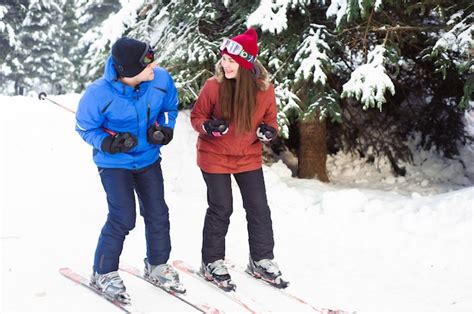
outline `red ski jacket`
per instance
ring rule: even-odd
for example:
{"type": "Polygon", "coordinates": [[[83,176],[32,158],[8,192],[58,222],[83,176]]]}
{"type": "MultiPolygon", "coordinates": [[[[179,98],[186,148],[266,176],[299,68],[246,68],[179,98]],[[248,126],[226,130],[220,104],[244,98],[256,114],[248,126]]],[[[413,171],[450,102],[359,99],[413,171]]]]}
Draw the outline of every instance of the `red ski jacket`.
{"type": "MultiPolygon", "coordinates": [[[[216,71],[216,75],[206,81],[191,112],[191,123],[193,127],[199,134],[197,142],[197,164],[204,172],[211,173],[237,173],[255,170],[261,168],[262,158],[262,145],[256,135],[256,131],[261,122],[278,129],[276,118],[277,112],[275,95],[273,85],[269,82],[267,72],[260,63],[256,63],[261,68],[259,69],[261,74],[258,80],[259,91],[257,92],[256,106],[252,121],[252,130],[245,133],[237,133],[235,123],[229,121],[229,129],[227,133],[220,137],[216,137],[210,136],[203,130],[202,126],[205,121],[212,118],[221,119],[221,112],[219,104],[219,83],[223,78],[221,71],[216,71]]],[[[220,68],[218,63],[215,68],[220,68]]]]}

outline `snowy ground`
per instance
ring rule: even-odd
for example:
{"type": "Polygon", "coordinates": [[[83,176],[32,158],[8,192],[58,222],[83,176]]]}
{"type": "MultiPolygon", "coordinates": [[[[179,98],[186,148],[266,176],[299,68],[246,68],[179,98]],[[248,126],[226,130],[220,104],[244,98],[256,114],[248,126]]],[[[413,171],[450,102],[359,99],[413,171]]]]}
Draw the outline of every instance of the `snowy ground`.
{"type": "MultiPolygon", "coordinates": [[[[377,168],[344,155],[329,158],[328,167],[332,183],[325,184],[315,180],[301,180],[292,178],[287,167],[280,162],[264,169],[276,240],[275,256],[287,279],[291,281],[290,291],[317,306],[374,312],[472,312],[472,214],[474,198],[474,189],[457,162],[449,162],[426,154],[414,157],[418,166],[408,168],[408,176],[400,179],[391,177],[387,166],[380,161],[377,168]]],[[[0,97],[0,183],[1,259],[0,312],[116,312],[113,306],[59,275],[59,267],[69,267],[88,276],[98,235],[107,214],[104,192],[91,157],[91,149],[74,131],[74,115],[52,104],[27,97],[0,97]]],[[[201,231],[206,205],[205,185],[195,162],[195,147],[196,135],[190,127],[188,112],[180,112],[173,142],[163,150],[163,167],[167,200],[170,210],[173,249],[171,259],[182,259],[197,266],[200,260],[201,231]]],[[[145,311],[185,312],[191,309],[130,276],[122,275],[135,304],[145,311]]],[[[235,187],[235,209],[227,239],[227,256],[244,266],[248,253],[245,217],[237,187],[235,187]]],[[[240,290],[253,296],[261,304],[261,310],[295,312],[309,310],[278,296],[270,289],[257,287],[250,279],[235,275],[235,280],[240,290]]],[[[145,250],[143,222],[139,216],[135,229],[126,240],[122,260],[141,268],[145,250]]],[[[243,310],[210,291],[204,290],[209,301],[230,312],[243,310]]],[[[188,288],[189,293],[204,294],[199,283],[182,273],[181,278],[188,288]]],[[[51,97],[75,110],[79,95],[51,97]]]]}

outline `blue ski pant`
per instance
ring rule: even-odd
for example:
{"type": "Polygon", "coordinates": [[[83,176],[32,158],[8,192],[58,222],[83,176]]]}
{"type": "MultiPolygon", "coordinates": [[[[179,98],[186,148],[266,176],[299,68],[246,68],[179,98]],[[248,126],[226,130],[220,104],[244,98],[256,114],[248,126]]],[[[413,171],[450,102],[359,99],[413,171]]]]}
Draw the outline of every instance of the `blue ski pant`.
{"type": "Polygon", "coordinates": [[[135,191],[137,195],[140,207],[140,215],[144,217],[146,244],[147,250],[146,254],[150,264],[155,265],[163,264],[168,261],[171,249],[169,214],[169,210],[164,198],[164,189],[162,172],[160,162],[160,158],[156,163],[142,169],[136,170],[113,168],[99,168],[101,180],[107,196],[108,210],[107,220],[101,231],[94,258],[94,269],[97,273],[102,274],[118,270],[119,260],[122,251],[125,238],[135,226],[136,218],[136,212],[135,191]]]}
{"type": "MultiPolygon", "coordinates": [[[[273,259],[274,241],[270,209],[268,205],[262,168],[256,170],[233,174],[234,177],[239,187],[246,212],[248,236],[250,255],[253,260],[269,259],[273,259]]],[[[207,194],[208,208],[206,213],[203,231],[202,259],[205,264],[213,262],[217,260],[225,258],[225,239],[228,229],[230,221],[230,217],[233,211],[233,200],[230,174],[214,174],[203,172],[203,176],[207,186],[207,194]]]]}

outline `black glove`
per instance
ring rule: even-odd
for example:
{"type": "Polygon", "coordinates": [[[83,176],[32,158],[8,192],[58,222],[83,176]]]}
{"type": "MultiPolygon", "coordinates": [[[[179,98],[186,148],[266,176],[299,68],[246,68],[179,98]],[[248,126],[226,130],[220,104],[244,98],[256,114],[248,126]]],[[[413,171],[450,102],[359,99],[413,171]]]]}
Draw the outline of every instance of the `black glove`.
{"type": "Polygon", "coordinates": [[[276,137],[277,133],[276,129],[266,124],[264,124],[262,123],[257,129],[256,134],[259,140],[263,142],[269,142],[273,140],[276,137]]]}
{"type": "Polygon", "coordinates": [[[137,139],[132,135],[128,131],[123,133],[117,133],[114,135],[107,136],[101,143],[101,150],[105,152],[113,154],[118,153],[122,153],[127,152],[134,148],[137,144],[137,139]]]}
{"type": "Polygon", "coordinates": [[[167,145],[173,138],[173,129],[168,127],[164,127],[157,124],[155,124],[148,128],[147,133],[147,139],[149,143],[163,145],[167,145]]]}
{"type": "Polygon", "coordinates": [[[220,137],[228,132],[228,125],[226,121],[222,120],[206,120],[203,124],[203,129],[208,135],[216,137],[220,137]]]}

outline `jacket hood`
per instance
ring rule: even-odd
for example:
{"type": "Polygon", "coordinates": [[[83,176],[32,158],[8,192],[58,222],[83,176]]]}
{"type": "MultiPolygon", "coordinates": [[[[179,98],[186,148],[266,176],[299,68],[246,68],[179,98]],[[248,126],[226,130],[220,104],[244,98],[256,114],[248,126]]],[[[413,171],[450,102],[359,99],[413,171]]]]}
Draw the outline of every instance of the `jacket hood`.
{"type": "MultiPolygon", "coordinates": [[[[265,91],[269,87],[271,83],[268,72],[264,66],[263,66],[259,60],[254,61],[254,67],[253,71],[254,71],[258,88],[262,91],[265,91]]],[[[219,59],[215,66],[215,78],[216,76],[218,82],[221,83],[224,79],[224,73],[223,69],[221,65],[221,59],[219,59]]]]}
{"type": "MultiPolygon", "coordinates": [[[[104,73],[102,78],[109,83],[116,91],[118,93],[125,96],[129,96],[133,95],[137,92],[136,88],[127,85],[118,80],[119,76],[114,66],[113,60],[111,54],[107,59],[105,65],[104,73]]],[[[145,92],[150,82],[140,82],[140,88],[138,94],[142,96],[145,92]]]]}
{"type": "Polygon", "coordinates": [[[108,81],[109,82],[117,81],[118,79],[118,74],[114,67],[113,60],[111,55],[108,57],[105,64],[104,75],[103,74],[104,79],[108,81]]]}

